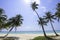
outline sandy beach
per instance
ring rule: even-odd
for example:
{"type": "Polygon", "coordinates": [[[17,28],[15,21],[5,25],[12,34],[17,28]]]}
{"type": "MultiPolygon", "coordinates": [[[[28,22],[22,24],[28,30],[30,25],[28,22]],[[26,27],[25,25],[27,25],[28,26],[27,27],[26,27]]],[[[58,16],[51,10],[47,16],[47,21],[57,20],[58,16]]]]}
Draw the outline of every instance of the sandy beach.
{"type": "MultiPolygon", "coordinates": [[[[20,40],[29,40],[34,38],[35,37],[39,36],[43,36],[43,34],[9,34],[8,37],[18,37],[19,39],[20,40]]],[[[55,34],[53,33],[51,33],[46,35],[51,36],[55,34]]],[[[6,34],[0,34],[0,36],[4,36],[6,34]]],[[[60,34],[59,32],[58,34],[60,34]]]]}

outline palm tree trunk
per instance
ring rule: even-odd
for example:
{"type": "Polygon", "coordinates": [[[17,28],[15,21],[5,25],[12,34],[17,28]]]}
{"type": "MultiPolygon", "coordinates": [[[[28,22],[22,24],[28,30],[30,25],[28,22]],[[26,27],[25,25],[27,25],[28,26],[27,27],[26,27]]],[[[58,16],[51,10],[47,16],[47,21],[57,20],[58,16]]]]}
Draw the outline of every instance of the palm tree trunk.
{"type": "Polygon", "coordinates": [[[42,29],[45,37],[47,37],[43,26],[42,24],[42,29]]]}
{"type": "Polygon", "coordinates": [[[14,27],[12,27],[9,31],[4,37],[5,39],[10,32],[11,32],[14,27]]]}
{"type": "MultiPolygon", "coordinates": [[[[45,37],[47,37],[44,29],[43,24],[42,26],[43,32],[45,37]]],[[[39,19],[39,16],[37,12],[36,11],[35,9],[35,11],[36,13],[39,19]]]]}
{"type": "Polygon", "coordinates": [[[38,17],[39,19],[39,16],[37,12],[36,11],[35,9],[35,11],[38,17]]]}
{"type": "Polygon", "coordinates": [[[60,36],[55,32],[55,30],[51,21],[50,22],[50,23],[54,32],[56,35],[56,36],[60,36]]]}

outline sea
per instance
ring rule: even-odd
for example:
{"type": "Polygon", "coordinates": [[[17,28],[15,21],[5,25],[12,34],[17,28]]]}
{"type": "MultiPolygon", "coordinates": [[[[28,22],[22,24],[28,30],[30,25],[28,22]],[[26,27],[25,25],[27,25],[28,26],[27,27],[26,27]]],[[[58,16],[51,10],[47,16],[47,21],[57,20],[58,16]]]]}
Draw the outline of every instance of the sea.
{"type": "MultiPolygon", "coordinates": [[[[42,34],[43,32],[43,31],[11,31],[10,34],[42,34]]],[[[0,31],[0,34],[4,34],[8,33],[8,31],[0,31]]],[[[51,30],[47,31],[45,31],[47,33],[55,33],[51,30]]],[[[55,29],[56,33],[60,33],[60,30],[56,30],[55,29]]]]}

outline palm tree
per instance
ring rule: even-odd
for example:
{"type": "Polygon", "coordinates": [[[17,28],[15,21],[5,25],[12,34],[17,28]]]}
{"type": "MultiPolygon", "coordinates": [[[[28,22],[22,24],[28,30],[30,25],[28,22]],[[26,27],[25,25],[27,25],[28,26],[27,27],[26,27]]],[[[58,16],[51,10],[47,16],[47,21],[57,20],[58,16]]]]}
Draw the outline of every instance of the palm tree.
{"type": "MultiPolygon", "coordinates": [[[[41,19],[36,11],[36,9],[38,9],[37,5],[38,6],[39,5],[35,3],[37,2],[35,2],[31,4],[31,6],[33,10],[34,11],[35,11],[38,17],[38,19],[42,22],[42,19],[41,21],[42,18],[41,19]]],[[[42,27],[43,31],[45,38],[46,36],[46,34],[44,29],[43,24],[41,25],[42,27]]]]}
{"type": "Polygon", "coordinates": [[[46,12],[46,16],[44,16],[48,23],[49,21],[51,25],[53,30],[57,37],[59,35],[56,33],[52,23],[54,22],[53,19],[55,20],[57,19],[53,17],[55,16],[50,13],[50,12],[46,12]]]}
{"type": "Polygon", "coordinates": [[[0,30],[1,30],[6,27],[2,26],[4,25],[7,19],[7,15],[5,15],[5,13],[3,9],[1,7],[0,10],[0,30]]]}
{"type": "Polygon", "coordinates": [[[59,22],[60,18],[60,3],[58,3],[57,8],[57,12],[56,10],[55,15],[59,22]]]}
{"type": "Polygon", "coordinates": [[[22,26],[21,25],[23,20],[21,15],[16,15],[16,17],[13,17],[9,19],[6,25],[9,26],[10,30],[9,31],[4,37],[5,37],[11,32],[14,27],[22,26]]]}
{"type": "MultiPolygon", "coordinates": [[[[15,15],[18,17],[16,18],[21,17],[21,22],[20,20],[21,24],[20,22],[21,25],[22,21],[23,20],[21,15],[15,15]]],[[[15,25],[15,33],[17,29],[17,28],[15,25]]]]}
{"type": "Polygon", "coordinates": [[[47,37],[44,29],[44,25],[48,25],[45,23],[48,23],[44,20],[45,19],[40,17],[38,21],[38,24],[42,26],[43,32],[45,37],[47,37]]]}
{"type": "Polygon", "coordinates": [[[35,12],[37,15],[39,19],[39,16],[36,10],[37,8],[38,10],[38,3],[37,5],[35,1],[34,3],[31,4],[32,10],[35,11],[35,12]]]}

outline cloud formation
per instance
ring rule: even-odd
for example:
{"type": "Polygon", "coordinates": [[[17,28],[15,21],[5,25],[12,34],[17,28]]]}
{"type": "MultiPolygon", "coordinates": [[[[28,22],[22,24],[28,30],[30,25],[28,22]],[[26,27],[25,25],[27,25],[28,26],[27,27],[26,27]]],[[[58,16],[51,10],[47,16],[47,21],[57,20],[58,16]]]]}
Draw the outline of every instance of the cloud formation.
{"type": "Polygon", "coordinates": [[[46,7],[44,6],[42,6],[41,9],[43,12],[46,12],[46,7]]]}

